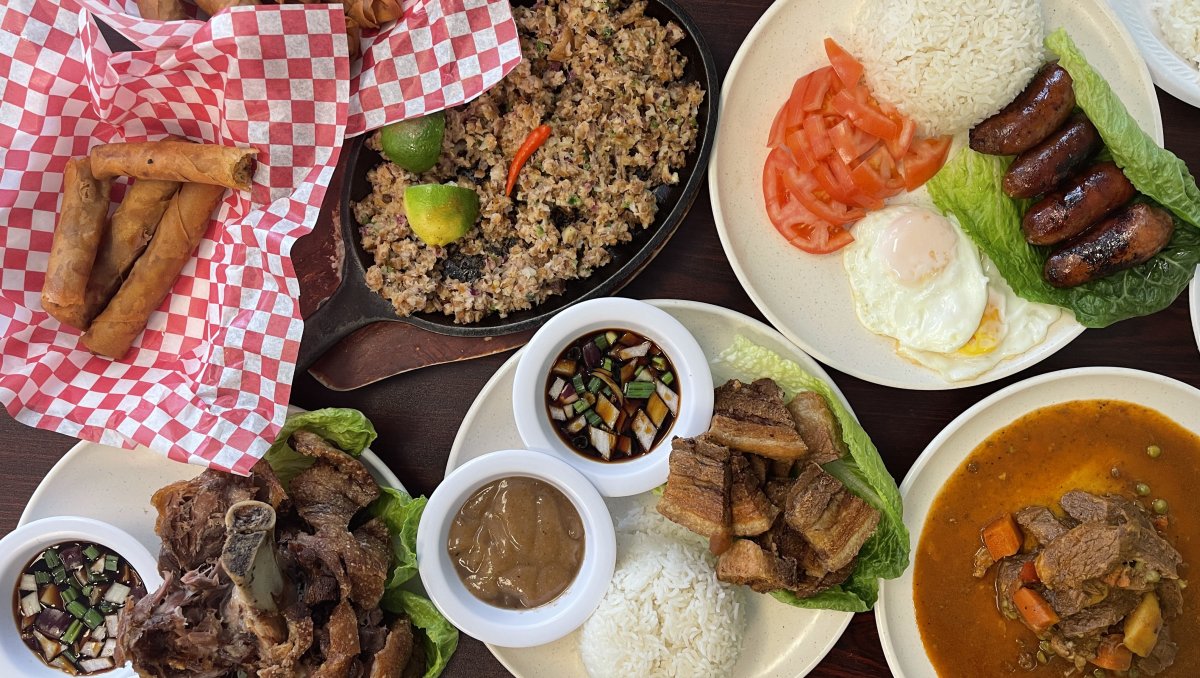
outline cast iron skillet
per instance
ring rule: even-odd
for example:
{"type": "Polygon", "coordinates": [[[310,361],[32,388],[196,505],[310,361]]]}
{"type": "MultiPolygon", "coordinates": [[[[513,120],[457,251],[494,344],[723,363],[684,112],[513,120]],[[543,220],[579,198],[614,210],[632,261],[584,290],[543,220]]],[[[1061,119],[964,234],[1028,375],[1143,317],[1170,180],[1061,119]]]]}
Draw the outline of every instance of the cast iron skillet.
{"type": "Polygon", "coordinates": [[[611,248],[611,261],[588,278],[568,282],[562,294],[550,297],[533,309],[510,314],[504,318],[494,315],[474,324],[455,324],[451,316],[440,314],[417,314],[404,318],[398,317],[390,303],[366,286],[365,273],[373,258],[361,247],[358,234],[359,226],[352,213],[352,204],[367,197],[372,192],[366,173],[384,161],[379,153],[365,147],[365,134],[350,142],[344,159],[347,169],[339,206],[340,226],[345,248],[341,287],[306,320],[297,366],[302,371],[343,337],[376,320],[404,322],[437,334],[468,337],[497,336],[534,329],[568,306],[584,300],[610,295],[629,282],[661,250],[685,217],[705,179],[708,159],[715,137],[720,84],[714,59],[696,24],[674,0],[651,0],[644,13],[662,22],[673,21],[687,34],[675,47],[688,60],[682,80],[700,82],[706,93],[698,111],[698,124],[702,131],[677,184],[655,190],[659,208],[656,220],[649,228],[636,230],[632,241],[611,248]]]}

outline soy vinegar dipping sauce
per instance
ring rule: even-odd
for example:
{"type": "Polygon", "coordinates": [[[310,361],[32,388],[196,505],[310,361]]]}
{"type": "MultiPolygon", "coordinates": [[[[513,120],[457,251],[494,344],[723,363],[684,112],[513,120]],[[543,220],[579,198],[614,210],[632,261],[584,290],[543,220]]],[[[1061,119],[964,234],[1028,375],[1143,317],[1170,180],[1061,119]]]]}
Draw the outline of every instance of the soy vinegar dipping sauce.
{"type": "Polygon", "coordinates": [[[461,507],[450,527],[447,548],[460,580],[475,597],[492,606],[509,609],[532,609],[552,602],[568,588],[578,575],[584,557],[585,534],[578,511],[563,493],[548,483],[530,477],[510,477],[494,481],[477,490],[461,507]]]}

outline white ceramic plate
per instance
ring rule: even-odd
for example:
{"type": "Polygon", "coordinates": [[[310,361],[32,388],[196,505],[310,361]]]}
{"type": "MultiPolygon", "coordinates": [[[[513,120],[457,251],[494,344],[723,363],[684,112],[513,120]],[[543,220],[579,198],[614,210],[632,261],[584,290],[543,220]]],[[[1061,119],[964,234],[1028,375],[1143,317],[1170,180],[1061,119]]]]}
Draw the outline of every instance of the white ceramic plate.
{"type": "Polygon", "coordinates": [[[1125,24],[1142,54],[1157,85],[1175,97],[1193,106],[1200,107],[1200,70],[1173,49],[1166,41],[1159,23],[1148,0],[1108,0],[1116,13],[1125,24]]]}
{"type": "MultiPolygon", "coordinates": [[[[956,418],[928,445],[906,477],[900,488],[905,508],[904,521],[910,532],[912,549],[914,553],[931,506],[946,481],[976,447],[994,432],[1031,411],[1057,403],[1085,399],[1112,399],[1136,403],[1158,411],[1190,430],[1200,430],[1200,391],[1182,382],[1152,373],[1113,367],[1090,367],[1048,373],[1012,385],[981,401],[956,418]]],[[[882,582],[879,602],[875,610],[880,639],[889,665],[895,675],[904,678],[938,678],[926,655],[917,624],[913,602],[912,567],[900,578],[882,582]]]]}
{"type": "MultiPolygon", "coordinates": [[[[741,654],[730,678],[794,678],[805,675],[815,667],[838,640],[853,615],[849,613],[798,609],[746,590],[744,597],[747,622],[741,654]]],[[[674,316],[687,327],[710,359],[729,346],[738,334],[798,363],[811,374],[826,381],[846,406],[845,398],[818,363],[788,342],[784,337],[767,326],[734,311],[702,303],[674,300],[647,301],[674,316]]],[[[447,473],[467,461],[492,451],[522,445],[514,421],[510,399],[518,353],[508,360],[487,383],[470,408],[458,432],[448,459],[447,473]]],[[[579,631],[548,645],[522,649],[488,647],[498,660],[519,678],[561,678],[586,675],[578,650],[579,631]]],[[[616,522],[648,495],[606,500],[616,522]]],[[[734,376],[727,366],[711,364],[713,381],[721,383],[734,376]]],[[[622,534],[618,533],[618,549],[623,549],[622,534]]]]}
{"type": "MultiPolygon", "coordinates": [[[[826,36],[841,38],[850,35],[861,0],[779,0],[761,17],[734,58],[722,90],[720,124],[708,175],[715,221],[727,257],[746,292],[770,322],[811,356],[837,369],[873,383],[908,389],[954,389],[989,382],[1013,374],[1046,358],[1074,339],[1083,329],[1068,313],[1051,327],[1046,340],[1023,355],[1005,361],[975,380],[952,382],[895,354],[893,340],[870,333],[858,321],[840,254],[817,256],[799,251],[778,235],[766,215],[761,188],[762,169],[768,150],[765,143],[775,113],[788,96],[796,78],[827,63],[822,43],[826,36]]],[[[1128,33],[1101,0],[1043,0],[1047,32],[1064,25],[1091,62],[1106,77],[1140,125],[1161,145],[1162,125],[1155,91],[1149,74],[1128,33]]]]}
{"type": "MultiPolygon", "coordinates": [[[[80,442],[63,456],[37,487],[21,516],[19,526],[48,516],[75,515],[93,518],[109,523],[129,533],[154,554],[158,554],[161,543],[153,529],[158,514],[149,501],[156,490],[170,483],[193,478],[203,471],[202,467],[173,461],[146,448],[128,450],[87,442],[80,442]]],[[[403,490],[402,484],[380,459],[369,450],[365,450],[360,458],[379,484],[403,490]]]]}

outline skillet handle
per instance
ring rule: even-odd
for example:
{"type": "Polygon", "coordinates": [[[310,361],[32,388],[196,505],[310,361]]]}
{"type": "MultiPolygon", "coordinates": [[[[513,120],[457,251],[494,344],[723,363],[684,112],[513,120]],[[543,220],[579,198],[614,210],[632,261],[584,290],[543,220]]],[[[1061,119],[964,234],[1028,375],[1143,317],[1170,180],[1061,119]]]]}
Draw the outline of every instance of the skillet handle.
{"type": "MultiPolygon", "coordinates": [[[[320,307],[304,320],[304,332],[296,363],[296,373],[303,372],[328,350],[349,334],[379,319],[377,316],[365,312],[361,302],[362,294],[352,285],[347,285],[344,280],[342,284],[320,307]]],[[[390,322],[386,324],[400,324],[390,322]]]]}

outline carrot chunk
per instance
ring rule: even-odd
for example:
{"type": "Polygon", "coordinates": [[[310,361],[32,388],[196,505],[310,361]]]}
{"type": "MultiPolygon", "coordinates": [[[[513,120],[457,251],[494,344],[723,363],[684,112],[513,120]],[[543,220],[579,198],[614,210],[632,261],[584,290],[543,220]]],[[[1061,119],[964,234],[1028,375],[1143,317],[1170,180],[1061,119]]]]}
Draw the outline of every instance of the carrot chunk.
{"type": "Polygon", "coordinates": [[[990,523],[982,529],[981,534],[984,543],[993,559],[997,561],[1001,559],[1018,553],[1024,540],[1020,529],[1011,514],[1006,514],[990,523]]]}
{"type": "Polygon", "coordinates": [[[1112,634],[1102,638],[1097,650],[1097,657],[1091,662],[1098,667],[1118,671],[1126,671],[1131,667],[1132,659],[1132,652],[1123,644],[1124,636],[1120,634],[1112,634]]]}
{"type": "Polygon", "coordinates": [[[1037,633],[1041,633],[1061,620],[1051,605],[1038,593],[1032,589],[1023,587],[1014,594],[1014,601],[1018,611],[1028,626],[1037,633]]]}

